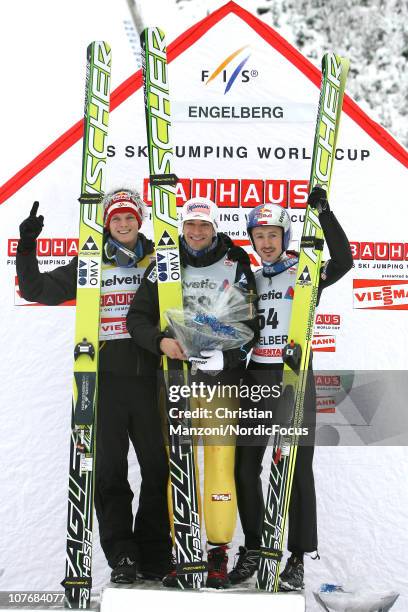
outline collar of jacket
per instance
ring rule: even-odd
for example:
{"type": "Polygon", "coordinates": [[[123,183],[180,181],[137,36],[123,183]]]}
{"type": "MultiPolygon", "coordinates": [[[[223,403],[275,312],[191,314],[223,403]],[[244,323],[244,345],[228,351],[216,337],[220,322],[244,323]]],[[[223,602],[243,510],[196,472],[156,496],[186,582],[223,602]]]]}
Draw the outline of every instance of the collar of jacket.
{"type": "Polygon", "coordinates": [[[196,257],[190,253],[184,248],[181,239],[180,242],[180,258],[182,266],[185,267],[189,265],[193,267],[206,267],[211,265],[223,258],[230,248],[234,246],[232,240],[225,233],[218,232],[217,235],[218,241],[216,247],[202,256],[196,257]]]}
{"type": "MultiPolygon", "coordinates": [[[[147,255],[154,253],[154,245],[153,241],[145,237],[145,235],[139,232],[138,235],[138,242],[140,241],[142,248],[142,259],[147,255]]],[[[103,248],[103,259],[104,263],[113,263],[106,258],[103,248]]],[[[104,231],[104,244],[110,232],[104,231]]],[[[137,267],[137,264],[134,266],[137,267]]]]}

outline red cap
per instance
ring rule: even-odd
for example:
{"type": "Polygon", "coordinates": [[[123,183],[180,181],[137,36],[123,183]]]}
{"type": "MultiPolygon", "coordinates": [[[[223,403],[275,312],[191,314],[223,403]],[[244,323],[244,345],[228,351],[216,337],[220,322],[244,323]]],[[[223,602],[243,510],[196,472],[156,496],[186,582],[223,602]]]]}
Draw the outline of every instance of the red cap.
{"type": "Polygon", "coordinates": [[[139,196],[127,191],[119,191],[110,196],[105,204],[104,215],[104,228],[109,229],[110,222],[113,216],[118,213],[128,213],[133,214],[136,218],[140,229],[142,224],[145,212],[145,205],[139,196]]]}

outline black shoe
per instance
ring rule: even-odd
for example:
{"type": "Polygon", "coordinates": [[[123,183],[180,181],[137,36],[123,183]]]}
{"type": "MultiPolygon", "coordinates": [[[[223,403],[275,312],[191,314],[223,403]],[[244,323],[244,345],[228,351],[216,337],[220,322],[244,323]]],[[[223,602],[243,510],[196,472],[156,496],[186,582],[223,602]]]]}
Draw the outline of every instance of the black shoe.
{"type": "Polygon", "coordinates": [[[237,560],[232,571],[228,575],[231,584],[235,585],[243,582],[252,577],[258,568],[260,554],[260,550],[249,550],[242,546],[240,546],[237,560]]]}
{"type": "Polygon", "coordinates": [[[171,560],[170,567],[170,568],[166,575],[163,577],[162,582],[163,586],[167,587],[168,588],[177,588],[179,587],[177,574],[176,571],[176,559],[174,555],[173,555],[171,560]]]}
{"type": "Polygon", "coordinates": [[[117,564],[111,573],[111,582],[119,584],[132,584],[138,580],[138,569],[136,561],[132,560],[129,556],[124,556],[119,559],[117,564]]]}
{"type": "Polygon", "coordinates": [[[206,587],[221,589],[228,588],[229,584],[228,571],[227,573],[228,556],[226,551],[228,550],[227,545],[221,545],[209,550],[208,555],[208,574],[206,583],[206,587]]]}
{"type": "Polygon", "coordinates": [[[279,584],[280,590],[287,591],[301,591],[304,587],[304,565],[302,560],[297,557],[292,555],[287,561],[286,566],[284,570],[280,575],[279,580],[279,584]]]}
{"type": "Polygon", "coordinates": [[[141,560],[139,571],[140,576],[145,580],[159,581],[163,581],[171,572],[173,568],[172,559],[164,559],[159,557],[156,559],[141,560]]]}

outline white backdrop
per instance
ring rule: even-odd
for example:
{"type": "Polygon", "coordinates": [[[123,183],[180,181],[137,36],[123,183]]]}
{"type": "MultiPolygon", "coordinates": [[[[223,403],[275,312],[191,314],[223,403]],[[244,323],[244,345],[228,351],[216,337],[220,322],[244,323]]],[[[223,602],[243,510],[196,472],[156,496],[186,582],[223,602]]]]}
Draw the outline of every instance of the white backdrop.
{"type": "MultiPolygon", "coordinates": [[[[42,0],[21,22],[15,7],[2,24],[1,48],[11,60],[3,70],[3,141],[0,170],[1,234],[1,308],[4,324],[2,348],[0,519],[0,589],[57,589],[64,572],[64,560],[74,307],[30,307],[19,298],[15,286],[15,246],[19,223],[27,216],[33,200],[38,199],[45,222],[39,256],[42,271],[67,262],[78,230],[77,199],[80,185],[81,143],[69,135],[48,150],[49,165],[40,171],[38,155],[76,123],[82,115],[86,45],[91,39],[104,38],[111,43],[113,88],[120,86],[124,99],[129,89],[121,85],[135,71],[135,57],[128,41],[126,3],[119,5],[93,0],[67,8],[42,0]],[[48,15],[40,29],[29,27],[35,17],[41,21],[41,10],[48,15]],[[18,38],[8,33],[17,22],[20,28],[18,38]]],[[[212,16],[170,47],[170,81],[174,120],[173,143],[177,147],[173,170],[182,180],[179,203],[200,178],[216,192],[221,214],[221,229],[243,244],[246,239],[244,214],[269,194],[288,207],[294,223],[295,240],[299,239],[313,140],[319,80],[316,70],[271,29],[230,3],[226,11],[212,16]],[[240,113],[242,107],[271,109],[272,119],[196,119],[198,107],[226,108],[226,113],[240,113]],[[207,84],[208,76],[234,52],[241,50],[225,67],[225,82],[222,73],[207,84]],[[234,70],[248,57],[227,94],[223,92],[234,70]]],[[[408,225],[404,198],[408,154],[348,99],[345,104],[338,146],[340,158],[335,164],[330,201],[352,244],[356,267],[332,289],[323,293],[315,339],[315,368],[334,370],[405,370],[407,362],[408,254],[405,238],[408,225]],[[383,301],[390,285],[392,298],[383,301]]],[[[358,446],[316,448],[320,562],[306,561],[308,591],[325,581],[400,590],[406,596],[395,605],[395,611],[408,609],[408,594],[401,570],[408,562],[406,533],[408,493],[405,477],[408,461],[405,433],[387,426],[371,439],[371,447],[362,446],[358,428],[339,428],[341,442],[358,446]]],[[[148,175],[142,94],[140,88],[111,113],[109,138],[111,154],[107,175],[108,189],[131,184],[142,190],[148,175]]],[[[336,405],[332,390],[322,389],[321,407],[330,410],[319,415],[320,425],[344,425],[353,421],[351,397],[336,405]]],[[[95,533],[94,584],[100,588],[109,574],[95,533]]],[[[385,419],[389,408],[386,396],[377,402],[375,417],[385,419]]],[[[132,482],[137,485],[137,467],[132,459],[132,482]]],[[[159,25],[174,33],[174,23],[159,25]]],[[[241,542],[239,527],[234,544],[241,542]]],[[[149,222],[144,232],[151,235],[149,222]]]]}

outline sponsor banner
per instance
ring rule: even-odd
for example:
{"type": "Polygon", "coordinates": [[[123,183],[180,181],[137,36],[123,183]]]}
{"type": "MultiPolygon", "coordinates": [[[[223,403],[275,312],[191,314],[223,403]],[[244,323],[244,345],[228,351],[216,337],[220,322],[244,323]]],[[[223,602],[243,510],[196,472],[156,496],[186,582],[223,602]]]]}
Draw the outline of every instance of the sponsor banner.
{"type": "Polygon", "coordinates": [[[91,289],[100,287],[101,277],[101,269],[100,260],[96,259],[91,256],[80,256],[78,259],[78,278],[77,283],[78,287],[85,289],[91,289]]]}
{"type": "MultiPolygon", "coordinates": [[[[189,199],[195,197],[204,197],[216,201],[219,208],[252,208],[264,203],[278,204],[285,208],[300,209],[305,209],[307,204],[308,186],[309,182],[305,179],[268,179],[238,178],[179,178],[176,187],[176,198],[177,206],[181,207],[189,199]]],[[[143,179],[143,197],[147,204],[151,207],[151,190],[149,177],[143,179]]]]}
{"type": "Polygon", "coordinates": [[[311,345],[313,352],[336,352],[336,336],[332,335],[322,334],[314,334],[311,345]]]}
{"type": "Polygon", "coordinates": [[[157,250],[157,272],[158,282],[176,282],[181,278],[179,252],[175,249],[164,249],[162,250],[157,250]]]}
{"type": "MultiPolygon", "coordinates": [[[[43,238],[41,237],[37,239],[37,248],[36,252],[38,258],[47,257],[65,257],[70,258],[78,255],[78,238],[43,238]]],[[[8,257],[15,257],[17,252],[18,238],[9,238],[8,240],[7,253],[8,257]]]]}
{"type": "Polygon", "coordinates": [[[354,260],[404,261],[408,261],[408,243],[400,242],[350,242],[352,254],[354,260]]]}
{"type": "Polygon", "coordinates": [[[126,324],[126,315],[123,317],[105,317],[101,318],[100,323],[100,330],[99,337],[100,341],[107,340],[112,340],[126,338],[131,338],[127,331],[126,324]]]}
{"type": "Polygon", "coordinates": [[[334,374],[315,374],[314,378],[316,387],[318,390],[322,390],[339,391],[341,388],[341,379],[340,375],[334,374]]]}
{"type": "Polygon", "coordinates": [[[218,501],[217,502],[221,501],[222,502],[231,501],[231,493],[219,493],[217,494],[212,494],[211,498],[213,502],[214,501],[218,501]]]}
{"type": "Polygon", "coordinates": [[[353,279],[353,309],[402,310],[408,310],[408,280],[402,280],[392,279],[388,280],[364,279],[353,279]]]}
{"type": "Polygon", "coordinates": [[[341,318],[341,314],[329,313],[321,313],[317,312],[315,319],[315,324],[314,329],[317,334],[322,331],[328,330],[331,331],[336,330],[340,330],[341,318]]]}
{"type": "Polygon", "coordinates": [[[336,402],[334,397],[328,396],[317,396],[316,401],[316,409],[318,413],[331,414],[336,412],[336,402]]]}
{"type": "MultiPolygon", "coordinates": [[[[62,266],[68,264],[71,258],[78,255],[78,239],[70,237],[59,238],[45,237],[41,237],[37,239],[37,247],[36,252],[39,266],[43,271],[52,270],[58,266],[62,266]]],[[[37,302],[28,302],[22,297],[19,287],[18,278],[14,273],[11,279],[13,286],[13,302],[15,306],[43,306],[45,305],[37,302]]],[[[16,263],[15,259],[16,255],[19,238],[7,238],[7,257],[12,258],[7,260],[7,265],[15,267],[16,263]]],[[[70,306],[75,305],[76,300],[68,300],[57,306],[70,306]]]]}
{"type": "Polygon", "coordinates": [[[136,291],[139,287],[146,268],[143,266],[135,268],[123,268],[104,265],[102,272],[101,299],[101,312],[99,340],[111,340],[125,338],[130,338],[126,326],[126,316],[136,291]]]}

